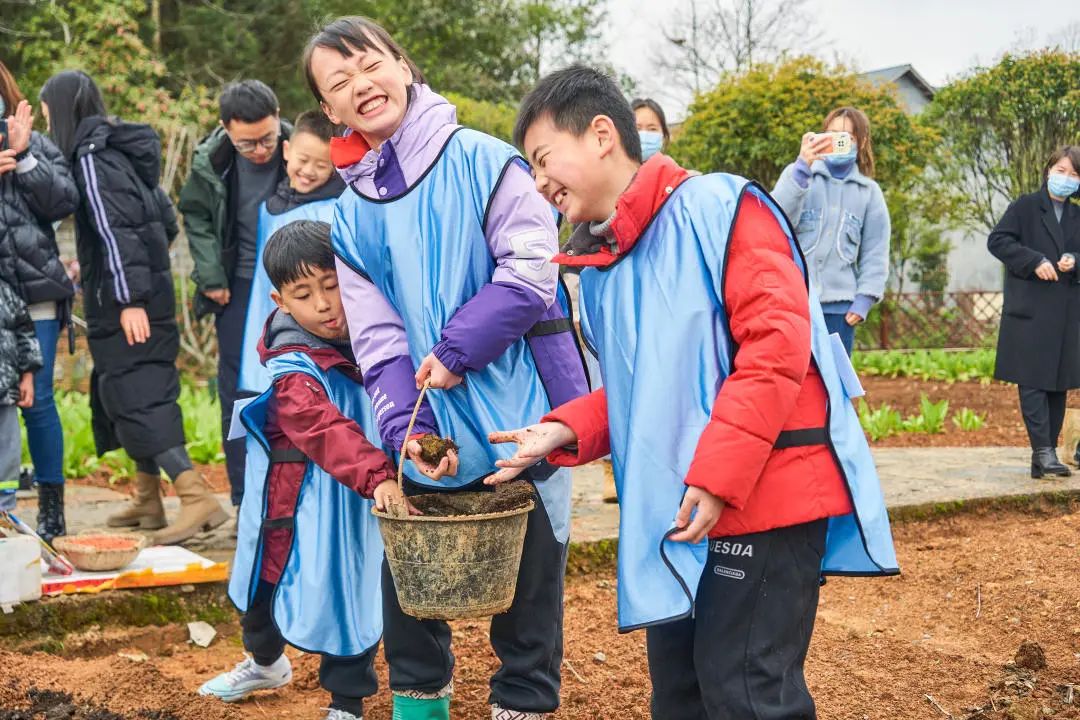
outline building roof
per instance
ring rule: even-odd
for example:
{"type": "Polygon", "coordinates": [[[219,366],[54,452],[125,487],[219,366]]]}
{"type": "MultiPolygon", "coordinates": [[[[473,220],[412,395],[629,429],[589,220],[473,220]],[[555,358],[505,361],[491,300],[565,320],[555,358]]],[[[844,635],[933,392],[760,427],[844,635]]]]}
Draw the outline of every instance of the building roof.
{"type": "Polygon", "coordinates": [[[905,77],[923,93],[928,100],[932,100],[936,89],[915,70],[911,64],[905,64],[862,73],[861,77],[865,78],[874,84],[894,83],[905,77]]]}

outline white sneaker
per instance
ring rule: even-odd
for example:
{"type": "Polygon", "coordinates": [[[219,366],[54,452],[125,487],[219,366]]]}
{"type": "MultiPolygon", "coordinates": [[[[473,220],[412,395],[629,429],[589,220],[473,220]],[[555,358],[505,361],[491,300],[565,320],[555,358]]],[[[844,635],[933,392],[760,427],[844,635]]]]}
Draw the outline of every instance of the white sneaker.
{"type": "Polygon", "coordinates": [[[362,716],[357,716],[349,712],[334,708],[326,708],[327,713],[322,720],[363,720],[362,716]]]}
{"type": "Polygon", "coordinates": [[[235,702],[241,700],[254,691],[278,688],[288,684],[292,678],[291,664],[284,654],[270,666],[259,666],[249,655],[232,670],[222,674],[208,681],[201,686],[198,693],[204,696],[214,696],[226,702],[235,702]]]}

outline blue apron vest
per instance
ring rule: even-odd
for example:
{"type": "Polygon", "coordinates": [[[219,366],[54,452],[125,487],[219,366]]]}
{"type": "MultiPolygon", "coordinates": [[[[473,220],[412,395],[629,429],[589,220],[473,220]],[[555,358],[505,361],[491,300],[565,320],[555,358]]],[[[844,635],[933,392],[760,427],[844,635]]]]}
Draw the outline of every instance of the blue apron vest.
{"type": "MultiPolygon", "coordinates": [[[[693,545],[666,540],[686,489],[684,482],[700,436],[707,423],[720,386],[731,371],[733,348],[722,298],[727,242],[739,202],[764,202],[785,228],[797,265],[806,272],[792,229],[774,201],[758,186],[732,175],[714,174],[687,179],[674,191],[630,252],[607,269],[589,268],[582,270],[579,301],[582,327],[588,345],[597,350],[607,399],[613,466],[620,499],[620,538],[618,558],[619,625],[622,632],[681,618],[693,613],[694,598],[707,556],[707,541],[693,545]]],[[[898,569],[881,488],[870,451],[837,366],[849,360],[834,354],[817,297],[811,297],[812,352],[829,394],[827,438],[840,461],[855,512],[830,520],[822,572],[841,574],[896,574],[898,569]]]]}
{"type": "MultiPolygon", "coordinates": [[[[382,634],[381,571],[384,549],[376,518],[370,513],[373,503],[340,483],[308,459],[295,511],[292,546],[272,598],[272,616],[283,637],[293,646],[309,652],[345,657],[360,655],[378,642],[382,634]]],[[[244,497],[239,510],[237,546],[229,584],[229,597],[241,612],[246,612],[255,593],[260,573],[262,554],[262,529],[267,507],[270,464],[269,443],[263,431],[272,393],[269,389],[245,407],[239,415],[248,435],[244,497]]],[[[336,407],[359,424],[369,439],[378,446],[378,433],[364,388],[335,370],[323,371],[306,353],[290,352],[271,359],[267,364],[271,377],[302,371],[321,384],[336,407]]]]}
{"type": "MultiPolygon", "coordinates": [[[[339,199],[333,226],[333,248],[340,260],[370,280],[397,311],[404,323],[412,362],[417,366],[439,340],[453,313],[490,281],[496,267],[483,232],[487,209],[505,171],[515,162],[523,162],[512,146],[475,131],[460,128],[450,137],[436,161],[407,193],[386,201],[364,197],[352,188],[339,199]]],[[[504,353],[478,372],[470,372],[465,382],[448,391],[438,389],[427,394],[442,434],[452,437],[459,447],[459,472],[434,484],[418,472],[408,473],[417,483],[437,489],[453,489],[470,485],[495,471],[494,461],[514,454],[510,445],[491,446],[486,437],[489,431],[532,424],[552,409],[527,340],[519,338],[504,353]]],[[[569,535],[570,503],[570,474],[564,468],[536,484],[558,541],[566,542],[569,535]]],[[[559,301],[565,309],[569,305],[560,286],[559,301]]]]}
{"type": "Polygon", "coordinates": [[[245,320],[241,353],[241,362],[238,381],[238,390],[250,393],[260,393],[270,387],[270,373],[261,363],[257,349],[267,318],[276,306],[269,296],[273,288],[262,262],[263,251],[268,240],[278,229],[291,222],[302,219],[332,223],[336,198],[307,203],[277,215],[270,214],[264,201],[260,206],[257,235],[255,272],[252,281],[245,320]]]}

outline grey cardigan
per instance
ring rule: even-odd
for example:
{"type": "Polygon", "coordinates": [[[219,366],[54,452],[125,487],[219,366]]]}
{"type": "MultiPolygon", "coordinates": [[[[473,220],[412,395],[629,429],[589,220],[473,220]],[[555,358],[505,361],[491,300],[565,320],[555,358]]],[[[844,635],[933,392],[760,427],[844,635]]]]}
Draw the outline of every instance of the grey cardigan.
{"type": "Polygon", "coordinates": [[[799,243],[807,260],[810,281],[822,304],[853,302],[860,296],[868,311],[867,299],[876,303],[883,297],[889,272],[890,219],[882,191],[875,181],[861,174],[856,166],[844,180],[832,177],[825,163],[819,160],[813,164],[807,188],[801,187],[795,177],[796,169],[794,163],[785,168],[773,191],[773,195],[795,227],[799,243]]]}

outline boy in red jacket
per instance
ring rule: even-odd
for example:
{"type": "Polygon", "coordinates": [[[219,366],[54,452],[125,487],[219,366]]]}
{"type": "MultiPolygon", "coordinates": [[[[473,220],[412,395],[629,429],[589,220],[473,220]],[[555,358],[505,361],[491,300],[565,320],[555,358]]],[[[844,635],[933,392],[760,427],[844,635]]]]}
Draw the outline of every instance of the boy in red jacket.
{"type": "Polygon", "coordinates": [[[502,482],[543,458],[560,465],[580,465],[612,453],[621,502],[619,589],[620,630],[646,628],[655,720],[814,718],[814,705],[802,674],[814,622],[829,519],[852,514],[852,500],[834,450],[866,439],[839,437],[829,414],[831,394],[842,397],[831,368],[828,389],[813,353],[828,339],[782,215],[762,188],[730,175],[694,176],[660,153],[643,164],[633,114],[615,83],[595,70],[576,65],[546,77],[523,102],[514,136],[533,168],[537,189],[578,228],[556,263],[581,266],[581,328],[600,360],[605,388],[565,404],[529,428],[491,434],[491,442],[517,442],[518,452],[488,482],[502,482]]]}

